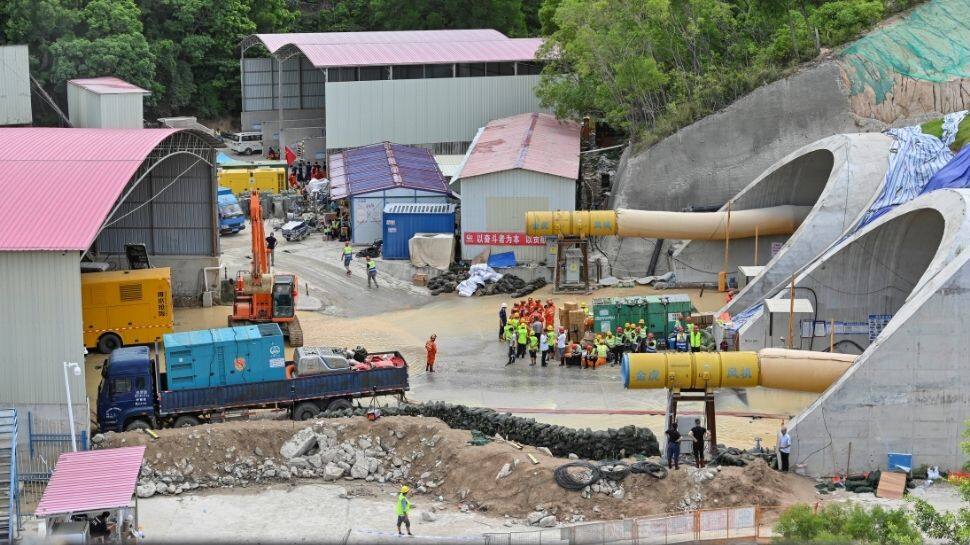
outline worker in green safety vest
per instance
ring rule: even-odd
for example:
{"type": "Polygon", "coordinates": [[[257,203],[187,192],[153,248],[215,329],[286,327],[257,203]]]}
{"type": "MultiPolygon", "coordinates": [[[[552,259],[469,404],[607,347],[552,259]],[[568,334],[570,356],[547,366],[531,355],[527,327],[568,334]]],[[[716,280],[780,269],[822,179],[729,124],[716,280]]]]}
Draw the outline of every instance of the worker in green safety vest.
{"type": "Polygon", "coordinates": [[[341,258],[342,258],[346,273],[346,275],[352,275],[350,265],[352,261],[353,255],[353,250],[349,241],[347,241],[344,246],[342,250],[341,258]]]}
{"type": "Polygon", "coordinates": [[[700,352],[701,348],[702,341],[701,330],[697,326],[693,324],[689,324],[689,343],[691,352],[700,352]]]}
{"type": "Polygon", "coordinates": [[[539,343],[539,338],[534,332],[530,332],[528,339],[528,349],[531,362],[529,366],[535,366],[537,361],[537,354],[539,343]]]}
{"type": "Polygon", "coordinates": [[[598,367],[606,364],[608,351],[608,346],[605,342],[601,341],[596,346],[597,359],[594,368],[595,369],[598,367]]]}
{"type": "Polygon", "coordinates": [[[367,275],[368,281],[368,288],[370,288],[372,281],[375,288],[379,288],[377,281],[377,272],[376,261],[372,258],[368,258],[366,262],[367,275]]]}
{"type": "Polygon", "coordinates": [[[515,361],[517,349],[516,334],[516,328],[511,323],[507,323],[504,329],[504,339],[508,347],[508,360],[506,365],[511,365],[515,361]]]}
{"type": "Polygon", "coordinates": [[[529,328],[524,322],[520,322],[516,329],[517,337],[517,349],[516,358],[525,358],[528,339],[529,328]]]}
{"type": "Polygon", "coordinates": [[[404,524],[407,531],[407,535],[411,536],[409,516],[408,517],[411,507],[411,503],[407,497],[410,490],[408,486],[405,485],[401,487],[396,503],[395,510],[397,517],[397,528],[399,535],[403,535],[401,532],[401,525],[404,524]]]}

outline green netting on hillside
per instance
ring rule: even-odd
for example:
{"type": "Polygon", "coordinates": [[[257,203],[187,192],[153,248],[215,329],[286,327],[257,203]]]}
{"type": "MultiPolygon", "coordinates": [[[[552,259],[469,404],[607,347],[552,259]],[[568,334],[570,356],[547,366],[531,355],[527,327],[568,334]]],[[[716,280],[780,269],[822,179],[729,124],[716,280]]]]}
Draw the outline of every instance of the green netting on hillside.
{"type": "Polygon", "coordinates": [[[877,103],[882,103],[893,85],[893,75],[898,74],[914,79],[937,82],[970,77],[970,0],[933,0],[916,8],[900,21],[884,29],[875,30],[846,48],[841,56],[850,80],[852,95],[859,94],[869,87],[873,89],[877,103]]]}

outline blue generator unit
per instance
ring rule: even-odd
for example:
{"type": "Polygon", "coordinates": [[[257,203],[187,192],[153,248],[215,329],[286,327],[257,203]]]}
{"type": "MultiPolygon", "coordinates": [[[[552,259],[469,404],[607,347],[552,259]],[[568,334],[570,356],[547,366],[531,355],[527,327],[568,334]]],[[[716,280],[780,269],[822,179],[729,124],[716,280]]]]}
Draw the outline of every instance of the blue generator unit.
{"type": "Polygon", "coordinates": [[[277,323],[262,324],[184,332],[163,335],[168,390],[183,390],[272,381],[285,380],[285,358],[283,333],[277,323]]]}
{"type": "Polygon", "coordinates": [[[383,212],[383,240],[382,255],[384,259],[410,259],[409,244],[410,239],[417,233],[440,233],[453,235],[455,231],[455,205],[440,203],[394,203],[385,205],[383,212]]]}

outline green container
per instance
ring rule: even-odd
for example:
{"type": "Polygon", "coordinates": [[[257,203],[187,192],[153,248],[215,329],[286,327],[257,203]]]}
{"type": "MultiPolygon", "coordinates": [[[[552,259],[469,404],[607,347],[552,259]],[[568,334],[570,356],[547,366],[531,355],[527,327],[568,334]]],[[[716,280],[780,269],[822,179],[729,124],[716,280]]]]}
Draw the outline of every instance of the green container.
{"type": "Polygon", "coordinates": [[[647,297],[649,331],[657,335],[674,333],[678,315],[689,316],[693,311],[693,306],[689,296],[685,294],[674,294],[667,296],[651,296],[647,297]]]}
{"type": "Polygon", "coordinates": [[[608,331],[613,331],[618,320],[617,315],[617,307],[615,298],[601,298],[593,300],[593,308],[594,326],[595,332],[600,333],[608,331]]]}

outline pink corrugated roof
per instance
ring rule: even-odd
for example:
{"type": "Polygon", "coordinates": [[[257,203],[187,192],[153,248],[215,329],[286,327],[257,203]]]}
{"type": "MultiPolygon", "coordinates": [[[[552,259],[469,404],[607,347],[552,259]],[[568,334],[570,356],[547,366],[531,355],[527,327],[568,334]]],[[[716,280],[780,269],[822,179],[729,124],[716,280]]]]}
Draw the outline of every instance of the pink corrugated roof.
{"type": "Polygon", "coordinates": [[[333,44],[329,45],[305,44],[298,46],[310,62],[316,67],[333,67],[387,65],[526,61],[534,59],[543,40],[536,38],[525,38],[488,41],[454,42],[431,43],[355,44],[333,44]]]}
{"type": "Polygon", "coordinates": [[[0,128],[0,251],[55,250],[85,250],[90,246],[128,181],[151,151],[166,138],[180,129],[0,128]]]}
{"type": "Polygon", "coordinates": [[[510,39],[501,33],[491,29],[465,30],[396,31],[372,32],[306,33],[284,34],[260,34],[256,35],[270,51],[274,52],[287,45],[296,46],[315,67],[369,66],[395,64],[431,64],[440,63],[524,61],[534,59],[543,40],[536,38],[510,39]]]}
{"type": "Polygon", "coordinates": [[[141,465],[146,446],[129,447],[79,452],[64,453],[59,456],[52,476],[37,507],[35,515],[41,517],[59,514],[111,509],[128,506],[134,494],[141,465]]]}
{"type": "Polygon", "coordinates": [[[579,178],[580,127],[578,123],[566,120],[557,120],[553,115],[542,113],[526,113],[489,122],[469,152],[461,172],[456,176],[465,179],[474,176],[515,169],[523,169],[573,179],[579,178]]]}
{"type": "Polygon", "coordinates": [[[504,34],[492,29],[462,29],[456,30],[381,31],[355,32],[307,33],[258,34],[256,36],[266,47],[271,53],[286,45],[302,46],[300,45],[353,44],[440,43],[452,41],[468,42],[473,41],[488,41],[508,39],[504,34]]]}
{"type": "Polygon", "coordinates": [[[96,94],[116,94],[131,93],[150,94],[150,92],[134,85],[128,82],[115,77],[98,77],[96,78],[88,78],[69,80],[68,83],[76,85],[96,94]]]}

